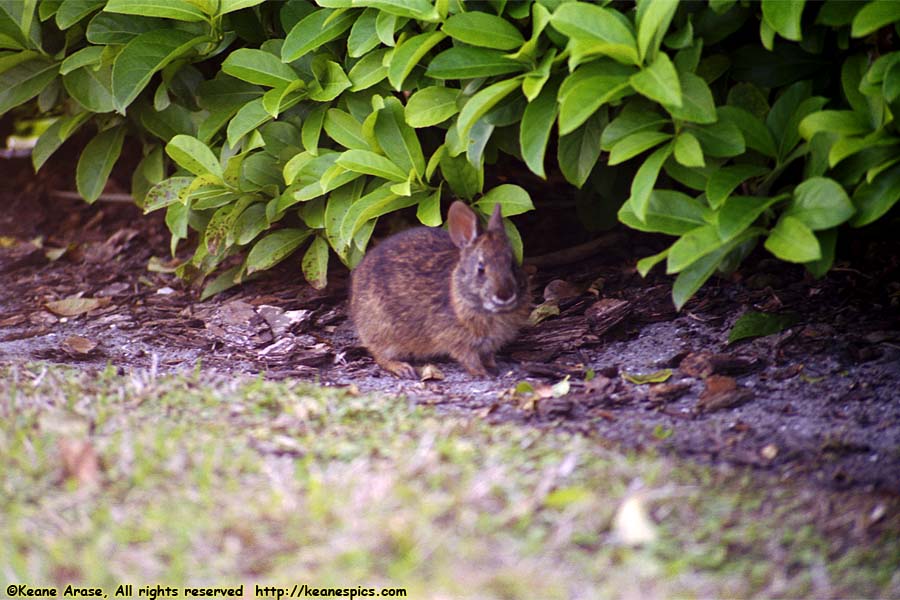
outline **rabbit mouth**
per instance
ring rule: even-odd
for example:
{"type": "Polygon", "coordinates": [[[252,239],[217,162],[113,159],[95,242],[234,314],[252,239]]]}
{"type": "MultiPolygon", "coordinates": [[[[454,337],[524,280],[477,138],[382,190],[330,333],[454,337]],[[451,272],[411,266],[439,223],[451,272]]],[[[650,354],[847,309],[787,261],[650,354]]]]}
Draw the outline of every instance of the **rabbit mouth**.
{"type": "Polygon", "coordinates": [[[482,306],[489,312],[496,313],[508,312],[514,309],[516,306],[517,295],[515,294],[506,299],[502,299],[495,295],[489,298],[483,300],[482,306]]]}

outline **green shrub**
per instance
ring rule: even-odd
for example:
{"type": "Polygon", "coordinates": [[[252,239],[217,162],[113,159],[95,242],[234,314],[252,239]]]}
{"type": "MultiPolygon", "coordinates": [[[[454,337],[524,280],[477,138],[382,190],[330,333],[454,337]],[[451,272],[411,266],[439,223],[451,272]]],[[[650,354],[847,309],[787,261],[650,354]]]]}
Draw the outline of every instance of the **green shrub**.
{"type": "MultiPolygon", "coordinates": [[[[203,294],[218,292],[302,249],[302,270],[312,286],[325,286],[329,251],[350,267],[361,258],[378,217],[414,205],[421,223],[440,225],[442,194],[465,198],[486,214],[499,202],[506,218],[533,209],[528,192],[511,183],[484,190],[484,169],[502,154],[521,160],[533,173],[546,178],[547,153],[556,155],[549,165],[599,203],[619,205],[619,220],[633,228],[678,237],[666,251],[638,262],[642,274],[663,260],[675,279],[673,295],[678,308],[717,270],[733,269],[762,239],[768,251],[821,277],[831,267],[839,225],[864,226],[880,218],[900,199],[900,137],[894,117],[900,95],[900,52],[895,50],[900,16],[896,1],[805,1],[614,2],[410,0],[289,0],[0,0],[0,59],[0,114],[26,102],[59,118],[38,138],[33,154],[36,169],[79,128],[92,127],[97,133],[84,149],[75,171],[78,190],[89,202],[98,198],[128,134],[141,141],[145,153],[133,177],[133,195],[146,211],[165,209],[173,247],[193,229],[199,232],[197,251],[179,270],[183,276],[204,280],[230,256],[241,253],[243,262],[212,279],[203,294]],[[628,198],[616,197],[611,181],[630,179],[628,198]]],[[[506,225],[521,257],[521,238],[509,219],[506,225]]]]}

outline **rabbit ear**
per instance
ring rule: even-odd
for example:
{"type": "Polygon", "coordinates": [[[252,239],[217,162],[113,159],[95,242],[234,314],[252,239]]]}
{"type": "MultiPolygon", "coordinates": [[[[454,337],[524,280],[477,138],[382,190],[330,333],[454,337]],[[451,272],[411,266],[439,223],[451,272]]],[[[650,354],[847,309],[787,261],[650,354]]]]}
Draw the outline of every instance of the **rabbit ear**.
{"type": "Polygon", "coordinates": [[[505,230],[503,225],[501,207],[500,203],[496,203],[494,207],[493,211],[488,223],[488,231],[495,231],[504,232],[505,230]]]}
{"type": "Polygon", "coordinates": [[[471,244],[476,238],[478,234],[477,228],[478,222],[476,215],[466,204],[460,201],[454,201],[450,208],[448,215],[449,233],[454,244],[459,248],[463,248],[471,244]]]}

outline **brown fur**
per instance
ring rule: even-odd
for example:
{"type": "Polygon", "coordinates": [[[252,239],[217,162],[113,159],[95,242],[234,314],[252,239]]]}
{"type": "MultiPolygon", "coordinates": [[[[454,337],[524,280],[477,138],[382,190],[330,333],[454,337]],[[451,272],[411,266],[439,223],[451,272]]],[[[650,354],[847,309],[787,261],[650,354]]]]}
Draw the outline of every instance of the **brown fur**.
{"type": "Polygon", "coordinates": [[[513,339],[526,321],[530,306],[526,277],[513,258],[497,207],[486,232],[478,234],[476,217],[465,204],[455,202],[448,217],[450,232],[437,228],[415,228],[390,237],[369,251],[353,272],[351,290],[351,315],[360,338],[380,366],[400,377],[415,377],[415,370],[403,360],[448,355],[460,363],[473,375],[482,376],[495,369],[494,352],[513,339]],[[484,273],[478,274],[479,261],[483,263],[484,273]],[[490,310],[485,304],[498,309],[490,310]]]}

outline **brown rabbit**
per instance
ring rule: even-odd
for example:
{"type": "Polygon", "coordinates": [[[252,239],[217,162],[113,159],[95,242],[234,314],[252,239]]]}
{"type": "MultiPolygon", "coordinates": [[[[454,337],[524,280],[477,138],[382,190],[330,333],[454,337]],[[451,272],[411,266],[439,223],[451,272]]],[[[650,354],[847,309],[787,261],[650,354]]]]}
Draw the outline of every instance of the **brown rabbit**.
{"type": "Polygon", "coordinates": [[[448,216],[449,232],[439,228],[417,227],[392,236],[370,250],[352,273],[351,298],[351,315],[361,341],[381,367],[400,377],[416,378],[416,370],[402,359],[448,355],[463,365],[470,374],[480,376],[496,370],[495,351],[514,338],[526,321],[530,306],[526,276],[516,263],[503,227],[499,204],[495,206],[486,231],[479,234],[478,218],[466,204],[456,200],[450,208],[448,216]]]}

